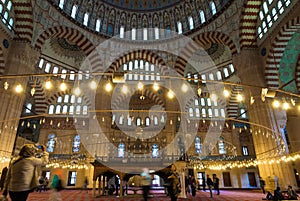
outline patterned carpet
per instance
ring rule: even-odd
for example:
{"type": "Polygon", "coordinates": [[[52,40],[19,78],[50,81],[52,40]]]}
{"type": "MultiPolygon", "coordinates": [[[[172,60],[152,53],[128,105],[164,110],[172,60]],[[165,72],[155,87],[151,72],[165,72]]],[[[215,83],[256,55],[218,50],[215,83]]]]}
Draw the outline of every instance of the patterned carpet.
{"type": "MultiPolygon", "coordinates": [[[[209,192],[198,191],[196,197],[194,198],[189,194],[186,199],[179,198],[178,201],[212,201],[210,200],[217,201],[261,201],[264,196],[262,193],[258,192],[242,190],[222,190],[220,195],[213,194],[213,198],[209,198],[209,192]]],[[[142,192],[138,192],[139,195],[133,195],[131,194],[123,197],[109,196],[104,196],[97,198],[92,198],[92,191],[87,191],[89,192],[77,190],[62,190],[61,193],[63,201],[143,201],[142,196],[139,194],[142,192]]],[[[28,201],[48,201],[49,196],[51,191],[46,191],[48,192],[43,192],[39,193],[35,192],[30,194],[28,201]]],[[[151,201],[170,201],[170,198],[164,194],[160,192],[152,192],[153,197],[148,200],[151,201]]]]}

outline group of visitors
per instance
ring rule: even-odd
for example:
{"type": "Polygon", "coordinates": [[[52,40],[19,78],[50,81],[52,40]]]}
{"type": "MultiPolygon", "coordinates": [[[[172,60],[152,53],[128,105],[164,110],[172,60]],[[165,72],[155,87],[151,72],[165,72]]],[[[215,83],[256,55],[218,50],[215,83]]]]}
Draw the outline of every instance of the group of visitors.
{"type": "Polygon", "coordinates": [[[210,192],[210,196],[211,198],[213,197],[212,190],[213,188],[218,196],[219,194],[220,196],[219,183],[219,178],[215,175],[217,174],[213,174],[213,178],[211,180],[210,175],[206,175],[206,183],[208,187],[210,192]]]}
{"type": "Polygon", "coordinates": [[[286,192],[282,192],[280,187],[279,186],[274,190],[274,194],[272,196],[272,193],[268,191],[267,193],[266,200],[273,200],[277,201],[284,200],[298,200],[298,196],[299,197],[296,192],[292,187],[293,186],[289,185],[287,190],[286,192]]]}
{"type": "Polygon", "coordinates": [[[48,189],[49,179],[47,177],[43,177],[41,174],[38,179],[38,183],[39,183],[37,188],[36,191],[38,192],[47,191],[48,189]]]}

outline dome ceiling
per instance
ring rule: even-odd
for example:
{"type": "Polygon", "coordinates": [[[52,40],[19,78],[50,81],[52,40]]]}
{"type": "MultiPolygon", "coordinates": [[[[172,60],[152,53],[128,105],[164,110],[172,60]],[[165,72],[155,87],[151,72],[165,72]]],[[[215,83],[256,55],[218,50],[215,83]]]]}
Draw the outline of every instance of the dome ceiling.
{"type": "Polygon", "coordinates": [[[109,0],[102,0],[102,2],[103,2],[121,9],[136,11],[152,11],[156,10],[165,9],[169,7],[173,6],[182,1],[178,0],[109,0]]]}

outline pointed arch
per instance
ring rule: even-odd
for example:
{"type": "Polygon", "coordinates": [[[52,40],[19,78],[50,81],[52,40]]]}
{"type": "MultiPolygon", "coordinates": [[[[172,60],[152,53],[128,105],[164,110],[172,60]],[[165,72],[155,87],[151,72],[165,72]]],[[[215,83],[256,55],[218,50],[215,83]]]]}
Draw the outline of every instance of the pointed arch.
{"type": "Polygon", "coordinates": [[[292,20],[291,20],[284,25],[279,32],[273,41],[273,42],[266,61],[265,76],[266,81],[269,88],[277,89],[280,85],[279,76],[279,68],[280,62],[282,58],[287,45],[290,40],[300,27],[300,16],[297,17],[292,20]]]}
{"type": "Polygon", "coordinates": [[[91,41],[79,31],[71,28],[69,27],[59,26],[57,27],[52,27],[48,29],[41,34],[40,35],[37,40],[35,46],[37,49],[41,49],[43,45],[47,39],[55,37],[60,38],[65,38],[77,44],[85,54],[86,55],[90,54],[95,48],[91,41]]]}

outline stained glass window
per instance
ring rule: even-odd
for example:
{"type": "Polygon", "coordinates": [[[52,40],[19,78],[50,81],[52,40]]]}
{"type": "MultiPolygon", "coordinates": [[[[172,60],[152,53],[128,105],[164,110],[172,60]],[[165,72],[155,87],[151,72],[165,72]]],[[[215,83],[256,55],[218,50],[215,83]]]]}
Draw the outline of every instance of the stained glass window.
{"type": "Polygon", "coordinates": [[[153,144],[152,147],[152,156],[153,158],[157,158],[159,155],[159,149],[157,144],[153,144]]]}
{"type": "Polygon", "coordinates": [[[50,134],[48,137],[47,147],[46,150],[47,152],[52,153],[54,152],[55,144],[56,140],[55,142],[55,134],[50,134]]]}
{"type": "Polygon", "coordinates": [[[73,140],[72,147],[72,152],[75,153],[79,152],[80,150],[80,135],[77,134],[74,138],[73,140]]]}
{"type": "Polygon", "coordinates": [[[124,143],[120,143],[118,146],[118,157],[119,157],[123,158],[125,155],[125,149],[124,151],[125,148],[124,143]]]}

